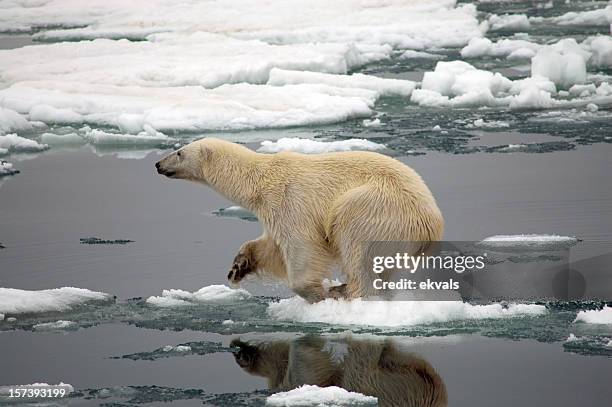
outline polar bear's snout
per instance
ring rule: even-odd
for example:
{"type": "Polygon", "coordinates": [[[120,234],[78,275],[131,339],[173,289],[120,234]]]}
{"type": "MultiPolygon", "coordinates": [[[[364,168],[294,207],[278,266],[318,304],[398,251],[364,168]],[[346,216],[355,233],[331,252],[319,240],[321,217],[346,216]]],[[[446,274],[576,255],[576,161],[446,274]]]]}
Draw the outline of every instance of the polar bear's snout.
{"type": "Polygon", "coordinates": [[[172,177],[176,173],[174,170],[166,168],[163,164],[164,163],[161,162],[165,160],[159,160],[155,165],[158,174],[160,174],[168,177],[172,177]]]}

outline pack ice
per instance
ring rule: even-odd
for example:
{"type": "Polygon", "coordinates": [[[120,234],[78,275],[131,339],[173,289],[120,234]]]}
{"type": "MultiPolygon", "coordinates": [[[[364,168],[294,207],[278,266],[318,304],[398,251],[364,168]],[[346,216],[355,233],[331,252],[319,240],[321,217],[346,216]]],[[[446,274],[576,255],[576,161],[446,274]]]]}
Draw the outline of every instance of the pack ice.
{"type": "Polygon", "coordinates": [[[226,0],[210,3],[189,0],[180,4],[167,0],[123,2],[94,0],[85,7],[78,1],[52,0],[34,4],[13,2],[3,6],[0,18],[0,31],[38,31],[34,38],[46,41],[63,41],[0,51],[0,106],[33,121],[74,125],[109,126],[128,134],[146,136],[145,125],[157,131],[180,131],[233,130],[323,124],[370,116],[375,102],[380,96],[395,95],[409,97],[416,84],[408,80],[384,79],[366,75],[345,75],[351,70],[364,64],[389,58],[395,49],[421,49],[464,46],[470,38],[482,36],[474,5],[456,5],[454,0],[422,0],[373,3],[354,0],[304,2],[299,0],[260,2],[249,0],[226,0]]]}
{"type": "Polygon", "coordinates": [[[316,406],[321,407],[360,406],[374,406],[378,405],[376,397],[363,395],[362,393],[351,392],[337,386],[321,387],[314,385],[308,385],[306,384],[289,391],[276,393],[270,396],[266,399],[266,404],[270,406],[283,407],[293,406],[298,407],[316,406]]]}

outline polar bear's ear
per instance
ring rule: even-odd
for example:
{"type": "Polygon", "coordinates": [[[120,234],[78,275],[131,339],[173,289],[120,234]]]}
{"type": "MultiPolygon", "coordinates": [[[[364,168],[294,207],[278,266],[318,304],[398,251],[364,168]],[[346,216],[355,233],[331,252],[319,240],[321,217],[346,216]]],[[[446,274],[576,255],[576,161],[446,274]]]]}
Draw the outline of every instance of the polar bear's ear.
{"type": "Polygon", "coordinates": [[[207,160],[210,156],[212,151],[210,147],[205,145],[206,144],[202,144],[200,148],[200,152],[202,159],[203,160],[207,160]]]}

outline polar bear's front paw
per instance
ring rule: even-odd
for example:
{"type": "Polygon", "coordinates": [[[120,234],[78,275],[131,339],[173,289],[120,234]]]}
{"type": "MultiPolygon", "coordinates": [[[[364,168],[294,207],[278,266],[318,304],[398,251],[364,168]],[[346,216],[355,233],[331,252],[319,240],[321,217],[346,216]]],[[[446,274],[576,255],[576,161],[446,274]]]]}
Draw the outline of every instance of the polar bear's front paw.
{"type": "Polygon", "coordinates": [[[248,274],[254,271],[252,266],[252,262],[250,258],[244,254],[239,253],[235,258],[232,266],[228,275],[228,279],[231,284],[237,284],[248,274]]]}

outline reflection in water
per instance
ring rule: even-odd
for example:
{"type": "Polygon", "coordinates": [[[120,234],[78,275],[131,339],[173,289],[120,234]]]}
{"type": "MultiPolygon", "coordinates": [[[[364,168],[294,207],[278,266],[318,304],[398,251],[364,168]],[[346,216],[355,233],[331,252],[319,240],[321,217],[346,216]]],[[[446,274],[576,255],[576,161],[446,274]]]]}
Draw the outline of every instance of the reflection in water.
{"type": "Polygon", "coordinates": [[[447,405],[447,395],[444,383],[433,367],[425,360],[412,353],[403,350],[391,339],[381,341],[350,338],[331,341],[320,337],[308,336],[293,340],[261,341],[244,342],[238,339],[231,343],[241,350],[234,354],[237,363],[248,373],[267,378],[271,391],[287,391],[305,384],[324,386],[338,386],[350,391],[377,397],[380,406],[411,406],[418,407],[447,405]]]}

